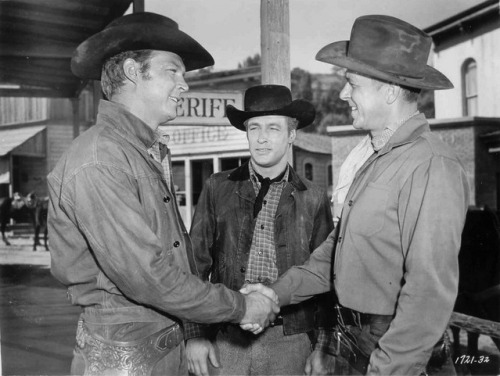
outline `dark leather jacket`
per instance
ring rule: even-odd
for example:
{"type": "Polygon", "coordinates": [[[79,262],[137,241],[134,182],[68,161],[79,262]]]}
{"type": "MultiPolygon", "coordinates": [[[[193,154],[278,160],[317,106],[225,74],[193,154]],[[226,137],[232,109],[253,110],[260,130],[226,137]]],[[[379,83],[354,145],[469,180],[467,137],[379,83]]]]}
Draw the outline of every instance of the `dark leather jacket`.
{"type": "Polygon", "coordinates": [[[48,177],[50,200],[48,224],[51,238],[52,274],[67,287],[71,302],[82,307],[84,321],[99,324],[114,324],[134,322],[163,322],[167,325],[177,318],[209,323],[222,321],[237,322],[243,317],[245,305],[243,296],[220,285],[206,284],[190,273],[186,253],[191,251],[191,242],[181,220],[174,196],[167,186],[161,164],[152,159],[147,151],[155,141],[155,134],[151,128],[120,105],[106,101],[101,101],[96,125],[75,140],[48,177]]]}
{"type": "MultiPolygon", "coordinates": [[[[189,261],[193,272],[203,279],[221,283],[234,290],[240,289],[244,283],[245,273],[248,262],[255,224],[253,216],[253,207],[256,196],[249,174],[248,162],[234,170],[214,174],[207,180],[197,204],[190,233],[192,240],[194,253],[189,255],[189,261]]],[[[278,274],[281,275],[294,265],[302,265],[309,257],[311,252],[323,242],[333,227],[330,205],[325,191],[309,181],[300,179],[293,169],[289,166],[289,179],[283,189],[275,217],[275,240],[278,274]]],[[[317,305],[316,298],[300,304],[282,308],[281,313],[283,317],[285,335],[313,331],[317,305]]],[[[185,334],[189,338],[190,329],[185,334]]]]}

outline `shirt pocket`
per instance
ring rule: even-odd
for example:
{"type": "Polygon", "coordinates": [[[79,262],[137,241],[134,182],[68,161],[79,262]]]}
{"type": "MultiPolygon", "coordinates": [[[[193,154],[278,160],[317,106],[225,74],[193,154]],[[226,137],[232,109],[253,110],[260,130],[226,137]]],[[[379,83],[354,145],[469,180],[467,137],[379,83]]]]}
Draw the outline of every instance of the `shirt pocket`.
{"type": "Polygon", "coordinates": [[[358,199],[356,199],[348,220],[350,229],[353,233],[365,236],[371,236],[379,232],[383,229],[385,221],[385,214],[388,202],[390,191],[390,187],[386,185],[374,183],[369,183],[361,194],[358,199]]]}

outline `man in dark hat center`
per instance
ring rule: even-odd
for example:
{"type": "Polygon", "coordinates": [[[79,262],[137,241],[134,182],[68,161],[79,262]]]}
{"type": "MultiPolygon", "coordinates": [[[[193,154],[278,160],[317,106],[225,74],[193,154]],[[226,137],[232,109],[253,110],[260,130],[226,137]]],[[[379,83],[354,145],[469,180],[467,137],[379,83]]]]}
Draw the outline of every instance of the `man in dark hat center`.
{"type": "MultiPolygon", "coordinates": [[[[421,89],[448,89],[454,87],[445,76],[427,64],[432,39],[416,27],[390,16],[373,15],[358,18],[353,25],[350,41],[332,42],[317,53],[317,60],[345,68],[347,82],[339,97],[350,104],[354,128],[366,130],[368,134],[350,154],[342,166],[335,196],[335,204],[340,206],[340,220],[334,231],[303,266],[293,267],[271,286],[278,295],[280,306],[302,302],[315,294],[330,290],[332,283],[339,302],[332,313],[338,318],[330,352],[336,356],[336,374],[354,375],[358,374],[383,375],[455,374],[445,334],[458,291],[458,255],[469,199],[469,189],[465,170],[453,150],[431,131],[425,116],[418,111],[417,98],[421,89]]],[[[263,285],[250,285],[247,290],[266,291],[263,285]]]]}
{"type": "Polygon", "coordinates": [[[71,375],[187,375],[182,320],[204,323],[226,322],[251,324],[264,328],[280,310],[271,299],[261,294],[242,294],[220,285],[206,283],[190,273],[187,253],[192,252],[191,241],[183,224],[176,201],[168,145],[168,137],[159,133],[158,126],[175,118],[180,95],[189,89],[183,77],[186,71],[214,64],[211,55],[193,39],[181,31],[173,20],[153,13],[136,13],[119,18],[78,47],[72,59],[72,72],[84,79],[102,79],[102,88],[107,100],[100,101],[96,124],[74,140],[48,177],[50,200],[48,223],[51,236],[51,273],[68,288],[68,298],[82,309],[77,331],[71,375]]]}
{"type": "MultiPolygon", "coordinates": [[[[246,89],[243,110],[227,106],[227,116],[233,126],[246,133],[249,145],[250,160],[236,169],[214,174],[206,182],[197,204],[190,233],[194,248],[190,262],[200,277],[223,283],[229,288],[238,290],[246,284],[259,283],[269,285],[293,265],[301,265],[326,237],[333,227],[330,207],[325,191],[297,174],[288,163],[290,150],[300,128],[307,126],[314,120],[315,110],[311,103],[303,100],[293,100],[289,89],[279,85],[260,85],[246,89]]],[[[198,376],[215,375],[280,375],[321,374],[327,372],[332,357],[318,349],[312,352],[317,340],[315,330],[320,324],[315,320],[318,309],[326,317],[325,296],[282,310],[281,314],[263,334],[257,327],[251,334],[232,324],[208,327],[195,324],[186,324],[187,352],[189,370],[198,376]]]]}

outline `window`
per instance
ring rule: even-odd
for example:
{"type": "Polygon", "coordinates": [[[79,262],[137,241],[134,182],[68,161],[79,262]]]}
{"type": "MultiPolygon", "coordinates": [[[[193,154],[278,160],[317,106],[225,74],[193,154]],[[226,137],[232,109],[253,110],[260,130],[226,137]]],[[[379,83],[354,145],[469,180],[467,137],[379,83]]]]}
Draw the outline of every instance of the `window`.
{"type": "Polygon", "coordinates": [[[477,78],[477,65],[475,60],[469,59],[464,63],[463,68],[463,112],[464,116],[476,116],[478,113],[478,101],[477,78]]]}
{"type": "Polygon", "coordinates": [[[305,175],[306,179],[313,181],[313,166],[311,163],[307,163],[304,165],[305,175]]]}

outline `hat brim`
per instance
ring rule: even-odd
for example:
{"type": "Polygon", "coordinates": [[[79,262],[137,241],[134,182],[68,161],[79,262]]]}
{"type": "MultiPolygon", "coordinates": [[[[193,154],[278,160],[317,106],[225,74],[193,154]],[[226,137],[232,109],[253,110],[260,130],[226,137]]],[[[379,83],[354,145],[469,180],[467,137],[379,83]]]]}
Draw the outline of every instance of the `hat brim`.
{"type": "Polygon", "coordinates": [[[277,115],[290,117],[298,120],[298,124],[297,129],[303,128],[309,125],[314,121],[316,112],[314,106],[308,101],[298,99],[293,101],[288,105],[279,109],[263,111],[245,111],[239,110],[230,104],[226,108],[226,114],[231,124],[239,130],[246,131],[244,123],[247,120],[254,117],[277,115]]]}
{"type": "Polygon", "coordinates": [[[385,81],[413,88],[438,90],[450,89],[455,86],[440,72],[432,67],[426,65],[420,77],[413,77],[403,76],[381,71],[356,59],[347,56],[348,45],[349,41],[338,41],[330,44],[322,48],[316,55],[316,60],[334,65],[351,70],[355,72],[385,81]]]}
{"type": "Polygon", "coordinates": [[[148,49],[172,52],[180,56],[184,63],[187,71],[203,68],[214,64],[214,58],[196,40],[180,30],[172,28],[167,29],[152,25],[138,23],[126,25],[119,25],[105,29],[89,38],[80,44],[74,52],[71,62],[71,69],[76,76],[86,79],[100,80],[102,66],[105,60],[121,52],[127,51],[148,49]]]}

